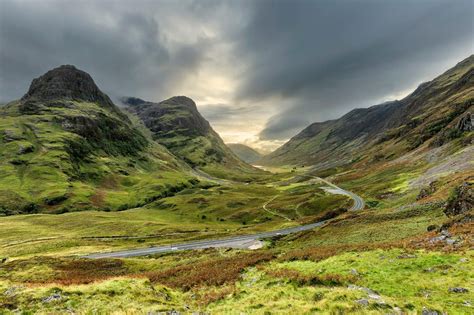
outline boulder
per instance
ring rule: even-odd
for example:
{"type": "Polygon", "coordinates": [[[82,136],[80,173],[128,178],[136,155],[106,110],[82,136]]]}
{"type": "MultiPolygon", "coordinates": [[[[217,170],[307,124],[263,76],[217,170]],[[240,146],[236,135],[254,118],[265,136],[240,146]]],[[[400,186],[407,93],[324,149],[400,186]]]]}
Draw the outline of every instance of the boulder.
{"type": "Polygon", "coordinates": [[[473,183],[465,182],[460,186],[456,188],[453,195],[449,198],[445,208],[444,213],[448,216],[455,216],[469,211],[474,209],[474,194],[473,183]]]}
{"type": "Polygon", "coordinates": [[[468,293],[469,291],[468,289],[461,287],[452,287],[454,288],[449,288],[449,292],[454,293],[468,293]]]}

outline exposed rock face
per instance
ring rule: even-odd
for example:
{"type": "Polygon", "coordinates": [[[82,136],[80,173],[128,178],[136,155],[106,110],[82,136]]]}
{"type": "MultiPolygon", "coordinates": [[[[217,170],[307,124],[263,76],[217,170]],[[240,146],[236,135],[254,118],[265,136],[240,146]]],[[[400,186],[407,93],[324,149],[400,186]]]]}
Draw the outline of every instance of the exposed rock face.
{"type": "Polygon", "coordinates": [[[467,113],[466,115],[461,118],[457,125],[457,129],[461,131],[470,131],[474,129],[472,119],[472,117],[470,113],[467,113]]]}
{"type": "Polygon", "coordinates": [[[145,101],[138,98],[131,97],[122,99],[123,103],[130,106],[130,110],[139,116],[147,127],[158,137],[164,137],[171,136],[171,133],[178,133],[187,136],[206,136],[210,131],[210,125],[201,115],[198,111],[195,102],[190,98],[183,96],[176,96],[161,102],[157,103],[145,101]],[[169,119],[163,119],[166,115],[169,119]]]}
{"type": "Polygon", "coordinates": [[[449,199],[446,207],[444,211],[446,215],[450,216],[454,216],[460,214],[470,211],[474,209],[474,194],[473,183],[466,182],[458,187],[456,189],[455,193],[453,197],[449,199]]]}
{"type": "Polygon", "coordinates": [[[40,77],[33,80],[27,93],[22,97],[22,101],[31,100],[45,101],[58,100],[79,100],[98,103],[104,106],[110,107],[114,107],[113,103],[107,95],[101,92],[89,74],[76,68],[71,65],[63,65],[49,71],[40,77]]]}

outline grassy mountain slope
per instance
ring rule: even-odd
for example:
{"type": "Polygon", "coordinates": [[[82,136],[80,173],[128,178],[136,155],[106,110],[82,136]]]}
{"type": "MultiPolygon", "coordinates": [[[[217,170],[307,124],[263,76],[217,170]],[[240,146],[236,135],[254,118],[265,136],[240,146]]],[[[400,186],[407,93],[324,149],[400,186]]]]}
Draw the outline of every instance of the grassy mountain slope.
{"type": "Polygon", "coordinates": [[[263,155],[261,154],[252,148],[248,146],[242,144],[236,143],[228,143],[227,146],[242,160],[248,163],[253,163],[260,159],[263,155]]]}
{"type": "Polygon", "coordinates": [[[206,172],[217,177],[239,180],[249,180],[263,174],[261,171],[240,160],[224,143],[220,137],[200,114],[193,100],[183,96],[177,96],[158,103],[147,102],[136,98],[124,98],[123,103],[129,106],[130,112],[136,114],[151,131],[155,140],[166,147],[178,157],[182,159],[192,167],[201,169],[206,172]]]}
{"type": "Polygon", "coordinates": [[[468,59],[441,77],[424,86],[409,99],[353,112],[349,118],[314,125],[301,140],[302,148],[310,152],[312,132],[319,141],[319,149],[305,159],[296,154],[293,164],[304,165],[249,184],[226,181],[223,185],[185,189],[172,196],[149,203],[142,208],[110,213],[87,211],[57,215],[43,214],[0,218],[0,293],[0,307],[7,315],[19,312],[44,313],[88,312],[139,314],[151,312],[175,313],[258,314],[472,314],[474,263],[473,229],[474,147],[472,143],[472,119],[462,105],[472,99],[472,82],[468,73],[473,62],[468,59]],[[136,258],[91,260],[78,257],[85,253],[172,243],[262,231],[318,221],[321,214],[350,205],[346,197],[326,194],[322,182],[312,178],[311,174],[320,176],[363,197],[367,207],[363,210],[345,212],[316,229],[264,240],[264,247],[257,250],[224,248],[165,253],[136,258]],[[326,154],[327,161],[317,154],[326,154]]]}
{"type": "Polygon", "coordinates": [[[61,66],[34,80],[27,94],[20,100],[9,103],[0,109],[0,213],[64,212],[91,209],[114,210],[131,208],[145,203],[189,184],[190,177],[183,172],[183,166],[165,149],[144,136],[95,84],[89,75],[71,66],[61,66]]]}
{"type": "Polygon", "coordinates": [[[418,148],[422,145],[436,147],[457,138],[465,138],[466,145],[473,136],[468,127],[458,128],[459,121],[466,118],[473,111],[474,95],[474,56],[471,56],[432,81],[422,84],[410,95],[399,101],[390,102],[364,109],[355,109],[338,119],[310,125],[280,148],[263,158],[259,163],[266,165],[313,165],[321,169],[361,162],[369,163],[375,159],[393,159],[407,152],[418,148]]]}

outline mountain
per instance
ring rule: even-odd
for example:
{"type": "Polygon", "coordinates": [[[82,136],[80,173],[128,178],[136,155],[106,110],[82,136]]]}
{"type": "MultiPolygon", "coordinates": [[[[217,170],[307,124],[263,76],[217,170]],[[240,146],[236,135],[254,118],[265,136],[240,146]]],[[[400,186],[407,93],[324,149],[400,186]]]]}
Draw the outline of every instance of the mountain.
{"type": "Polygon", "coordinates": [[[193,168],[197,168],[217,177],[239,180],[249,180],[263,173],[239,159],[224,143],[218,134],[213,130],[208,121],[201,116],[194,101],[186,96],[176,96],[158,103],[145,101],[138,98],[123,98],[122,102],[127,106],[129,111],[138,116],[143,123],[152,133],[153,139],[167,148],[178,157],[182,159],[193,168]]]}
{"type": "Polygon", "coordinates": [[[11,102],[0,108],[0,214],[45,212],[56,213],[89,209],[116,210],[131,208],[142,205],[187,185],[193,180],[185,166],[163,147],[157,144],[144,134],[97,86],[90,75],[70,65],[63,65],[33,80],[27,93],[19,100],[11,102]]]}
{"type": "Polygon", "coordinates": [[[259,160],[262,156],[262,154],[261,154],[252,148],[243,144],[237,143],[228,143],[227,145],[232,151],[236,155],[242,160],[246,162],[251,164],[259,160]]]}
{"type": "Polygon", "coordinates": [[[276,150],[258,162],[264,165],[313,165],[317,169],[327,169],[357,163],[369,163],[381,160],[391,160],[415,149],[434,148],[457,139],[465,146],[473,142],[471,113],[473,112],[474,96],[474,56],[470,56],[432,81],[421,84],[415,91],[403,99],[366,108],[355,109],[338,119],[322,122],[313,123],[276,150]]]}

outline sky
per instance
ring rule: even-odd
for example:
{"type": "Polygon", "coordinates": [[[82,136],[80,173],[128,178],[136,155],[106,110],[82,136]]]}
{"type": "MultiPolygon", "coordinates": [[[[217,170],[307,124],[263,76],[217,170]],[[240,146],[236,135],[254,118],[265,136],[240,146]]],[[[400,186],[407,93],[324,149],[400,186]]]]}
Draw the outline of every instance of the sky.
{"type": "Polygon", "coordinates": [[[474,52],[474,0],[394,0],[390,1],[368,0],[165,0],[65,1],[59,0],[23,1],[0,0],[0,103],[19,98],[25,93],[32,79],[61,64],[71,64],[91,74],[98,86],[115,100],[123,96],[133,96],[157,102],[176,95],[185,95],[195,100],[199,110],[226,142],[244,143],[262,151],[272,151],[311,123],[337,118],[354,108],[366,107],[406,96],[421,83],[432,79],[474,52]]]}

